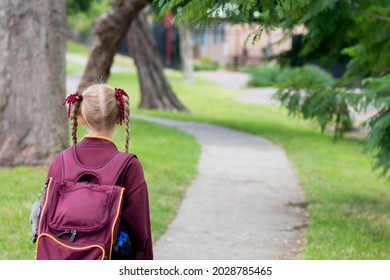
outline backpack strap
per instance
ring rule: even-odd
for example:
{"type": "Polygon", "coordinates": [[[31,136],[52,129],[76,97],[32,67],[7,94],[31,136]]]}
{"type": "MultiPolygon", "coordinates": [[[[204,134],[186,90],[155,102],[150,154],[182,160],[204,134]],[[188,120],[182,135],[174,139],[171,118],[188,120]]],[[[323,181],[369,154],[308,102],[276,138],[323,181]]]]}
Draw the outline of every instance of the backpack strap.
{"type": "Polygon", "coordinates": [[[61,153],[62,161],[62,181],[77,181],[84,175],[89,174],[94,176],[98,178],[100,184],[107,185],[117,184],[116,183],[123,170],[132,157],[137,157],[133,154],[129,154],[120,152],[115,152],[103,165],[93,168],[84,165],[78,160],[76,152],[75,146],[70,147],[72,148],[67,149],[61,153]]]}

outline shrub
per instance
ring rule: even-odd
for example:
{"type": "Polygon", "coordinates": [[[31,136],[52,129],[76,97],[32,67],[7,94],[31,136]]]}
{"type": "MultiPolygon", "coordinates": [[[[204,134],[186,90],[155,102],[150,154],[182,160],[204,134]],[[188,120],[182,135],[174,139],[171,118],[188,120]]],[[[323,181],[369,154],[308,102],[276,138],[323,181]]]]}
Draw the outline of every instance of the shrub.
{"type": "Polygon", "coordinates": [[[348,131],[353,127],[349,104],[353,94],[342,89],[338,89],[334,88],[335,81],[329,73],[319,67],[311,65],[306,66],[286,69],[281,72],[277,79],[277,83],[278,90],[275,96],[288,110],[292,115],[300,115],[307,119],[315,119],[323,131],[329,125],[334,124],[335,133],[335,137],[341,136],[343,132],[348,131]]]}
{"type": "Polygon", "coordinates": [[[251,78],[248,83],[249,88],[250,87],[263,87],[272,86],[276,83],[278,75],[280,74],[281,70],[279,66],[275,65],[262,65],[250,71],[251,75],[251,78]]]}
{"type": "Polygon", "coordinates": [[[304,65],[306,66],[291,68],[285,68],[279,72],[276,78],[274,85],[277,85],[278,88],[288,88],[286,87],[302,88],[306,89],[325,85],[329,85],[333,84],[334,80],[331,74],[317,66],[313,65],[304,65]]]}
{"type": "Polygon", "coordinates": [[[214,71],[219,69],[219,65],[218,62],[216,62],[212,61],[209,57],[205,57],[201,58],[194,63],[194,71],[199,71],[203,70],[210,71],[214,71]]]}

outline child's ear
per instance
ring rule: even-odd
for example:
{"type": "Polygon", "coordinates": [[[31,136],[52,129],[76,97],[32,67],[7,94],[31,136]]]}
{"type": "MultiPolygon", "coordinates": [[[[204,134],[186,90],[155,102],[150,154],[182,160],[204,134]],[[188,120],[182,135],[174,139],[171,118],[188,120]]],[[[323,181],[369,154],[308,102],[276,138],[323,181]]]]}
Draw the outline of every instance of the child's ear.
{"type": "Polygon", "coordinates": [[[78,115],[77,113],[77,120],[80,125],[85,125],[85,121],[84,120],[79,113],[78,115]]]}

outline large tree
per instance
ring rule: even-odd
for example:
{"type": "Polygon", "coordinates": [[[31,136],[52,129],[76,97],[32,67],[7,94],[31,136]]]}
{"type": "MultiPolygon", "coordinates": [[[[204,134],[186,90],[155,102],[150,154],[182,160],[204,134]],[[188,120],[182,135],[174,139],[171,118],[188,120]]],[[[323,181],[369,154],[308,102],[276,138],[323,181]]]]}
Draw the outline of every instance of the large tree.
{"type": "Polygon", "coordinates": [[[55,1],[43,0],[26,1],[22,0],[1,0],[0,5],[0,121],[0,165],[7,166],[26,164],[44,164],[50,161],[53,155],[68,145],[67,121],[62,102],[65,96],[65,65],[66,9],[64,0],[55,1]]]}

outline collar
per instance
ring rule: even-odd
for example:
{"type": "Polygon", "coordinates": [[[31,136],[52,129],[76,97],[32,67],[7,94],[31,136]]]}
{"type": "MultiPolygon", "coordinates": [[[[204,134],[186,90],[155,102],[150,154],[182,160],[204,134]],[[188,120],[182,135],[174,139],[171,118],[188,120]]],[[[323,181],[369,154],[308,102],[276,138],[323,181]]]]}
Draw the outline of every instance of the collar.
{"type": "Polygon", "coordinates": [[[101,136],[86,136],[83,138],[89,138],[102,139],[108,141],[109,141],[115,145],[115,144],[112,139],[107,137],[101,136]]]}
{"type": "Polygon", "coordinates": [[[98,136],[85,136],[79,144],[83,145],[92,146],[97,146],[111,148],[118,150],[115,144],[112,139],[106,137],[98,136]]]}

